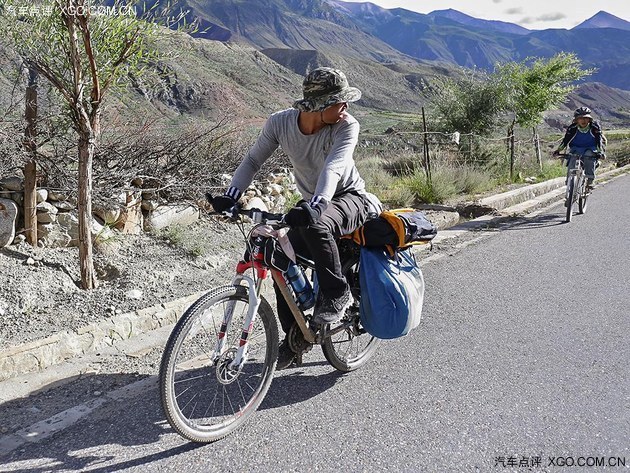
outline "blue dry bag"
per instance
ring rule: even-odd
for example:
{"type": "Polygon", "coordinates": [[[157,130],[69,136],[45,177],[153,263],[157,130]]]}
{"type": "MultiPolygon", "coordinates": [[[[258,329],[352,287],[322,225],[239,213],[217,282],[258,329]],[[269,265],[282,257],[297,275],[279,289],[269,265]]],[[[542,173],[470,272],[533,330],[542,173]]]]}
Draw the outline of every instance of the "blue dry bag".
{"type": "Polygon", "coordinates": [[[424,282],[422,273],[415,260],[408,249],[395,252],[394,256],[390,257],[385,248],[377,248],[361,247],[360,268],[359,272],[361,289],[360,312],[361,323],[367,332],[373,336],[382,339],[390,339],[404,336],[412,329],[418,326],[421,316],[424,292],[424,282]]]}

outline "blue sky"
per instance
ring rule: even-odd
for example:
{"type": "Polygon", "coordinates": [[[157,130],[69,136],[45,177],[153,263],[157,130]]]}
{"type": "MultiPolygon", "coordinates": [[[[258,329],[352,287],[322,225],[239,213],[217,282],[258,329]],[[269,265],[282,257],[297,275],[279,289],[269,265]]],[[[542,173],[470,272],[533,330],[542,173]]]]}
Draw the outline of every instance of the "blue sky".
{"type": "MultiPolygon", "coordinates": [[[[594,15],[601,9],[630,22],[630,0],[493,0],[373,0],[370,2],[386,8],[400,7],[422,13],[451,8],[462,12],[477,18],[492,20],[499,20],[517,24],[530,29],[563,28],[569,29],[594,15]]],[[[347,1],[358,1],[362,3],[366,0],[343,0],[347,1]]]]}

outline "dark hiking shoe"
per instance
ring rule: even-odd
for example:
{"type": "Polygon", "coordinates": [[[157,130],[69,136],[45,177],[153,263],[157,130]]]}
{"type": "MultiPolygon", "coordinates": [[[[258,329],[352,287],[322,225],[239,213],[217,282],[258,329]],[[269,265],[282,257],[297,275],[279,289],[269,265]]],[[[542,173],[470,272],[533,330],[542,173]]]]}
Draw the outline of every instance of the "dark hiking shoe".
{"type": "Polygon", "coordinates": [[[334,298],[328,298],[322,297],[320,303],[315,307],[313,319],[312,318],[313,323],[320,325],[334,323],[340,320],[353,302],[353,298],[348,285],[343,293],[340,297],[334,298]]]}
{"type": "Polygon", "coordinates": [[[285,338],[279,346],[277,364],[275,369],[280,370],[286,369],[293,365],[296,360],[297,356],[295,352],[291,348],[287,339],[285,338]]]}

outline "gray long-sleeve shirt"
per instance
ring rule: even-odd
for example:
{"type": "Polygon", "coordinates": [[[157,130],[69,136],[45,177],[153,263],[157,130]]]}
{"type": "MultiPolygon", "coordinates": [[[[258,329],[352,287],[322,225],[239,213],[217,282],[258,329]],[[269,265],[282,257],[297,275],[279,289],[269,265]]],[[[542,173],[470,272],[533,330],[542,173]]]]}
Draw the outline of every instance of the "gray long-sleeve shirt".
{"type": "Polygon", "coordinates": [[[235,172],[231,185],[242,192],[248,187],[257,171],[280,145],[293,165],[297,188],[305,200],[310,200],[315,196],[324,198],[328,202],[337,194],[352,191],[365,195],[365,184],[354,165],[353,152],[358,142],[359,124],[355,118],[348,114],[344,119],[333,125],[327,126],[312,135],[306,135],[301,132],[298,125],[299,110],[288,109],[271,115],[265,124],[259,137],[235,172]]]}

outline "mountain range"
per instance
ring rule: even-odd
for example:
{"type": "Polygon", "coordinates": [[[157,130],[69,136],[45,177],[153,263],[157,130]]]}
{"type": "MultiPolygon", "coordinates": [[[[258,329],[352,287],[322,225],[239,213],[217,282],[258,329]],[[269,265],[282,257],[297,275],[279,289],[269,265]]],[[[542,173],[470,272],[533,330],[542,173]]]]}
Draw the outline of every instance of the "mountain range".
{"type": "Polygon", "coordinates": [[[571,30],[555,29],[533,31],[510,23],[477,19],[454,10],[441,10],[423,14],[400,8],[386,9],[371,3],[358,3],[335,0],[184,0],[184,6],[189,9],[189,20],[196,18],[200,22],[199,37],[223,41],[244,42],[258,49],[294,49],[341,53],[348,56],[380,62],[406,62],[410,59],[441,62],[464,67],[490,69],[498,62],[521,61],[529,57],[549,57],[561,51],[576,53],[586,67],[598,70],[589,80],[601,82],[612,87],[630,90],[630,22],[602,11],[571,30]]]}

